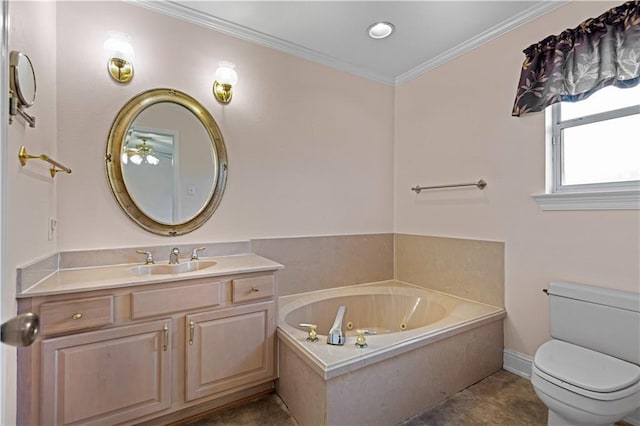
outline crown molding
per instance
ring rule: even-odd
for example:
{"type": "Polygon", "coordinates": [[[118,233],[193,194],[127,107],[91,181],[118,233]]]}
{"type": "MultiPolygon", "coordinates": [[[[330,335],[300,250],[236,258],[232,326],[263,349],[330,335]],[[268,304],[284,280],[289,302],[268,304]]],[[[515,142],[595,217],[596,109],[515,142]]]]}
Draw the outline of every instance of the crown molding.
{"type": "Polygon", "coordinates": [[[162,0],[124,0],[125,2],[139,6],[185,21],[201,26],[247,41],[280,51],[345,72],[387,85],[394,86],[394,79],[370,71],[346,62],[338,60],[332,57],[296,44],[213,16],[172,1],[162,0]]]}
{"type": "Polygon", "coordinates": [[[394,78],[374,73],[368,70],[296,44],[213,16],[191,8],[177,2],[168,0],[124,0],[125,2],[139,6],[185,21],[217,31],[227,35],[277,50],[342,71],[390,86],[398,86],[416,78],[433,69],[495,38],[557,8],[569,2],[571,0],[557,0],[543,1],[531,7],[512,18],[503,22],[443,53],[394,78]]]}
{"type": "Polygon", "coordinates": [[[401,85],[422,75],[427,72],[448,62],[461,55],[486,43],[528,22],[554,10],[567,3],[571,0],[551,0],[539,3],[518,14],[513,17],[458,45],[396,77],[394,82],[396,87],[401,85]]]}

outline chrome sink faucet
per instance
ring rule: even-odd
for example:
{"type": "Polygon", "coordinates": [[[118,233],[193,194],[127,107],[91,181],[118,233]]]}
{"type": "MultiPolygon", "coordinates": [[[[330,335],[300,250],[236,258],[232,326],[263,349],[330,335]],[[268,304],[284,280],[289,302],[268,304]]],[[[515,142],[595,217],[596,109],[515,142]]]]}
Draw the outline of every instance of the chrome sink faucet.
{"type": "Polygon", "coordinates": [[[201,247],[193,249],[191,256],[191,260],[199,260],[199,252],[202,251],[206,250],[206,247],[201,247]]]}
{"type": "Polygon", "coordinates": [[[148,251],[140,250],[136,250],[136,253],[145,255],[146,257],[145,261],[145,265],[154,264],[154,261],[152,253],[148,251]]]}
{"type": "Polygon", "coordinates": [[[327,338],[327,344],[334,345],[344,345],[346,339],[342,329],[343,329],[343,325],[344,317],[346,311],[346,307],[344,305],[340,305],[337,312],[333,325],[329,331],[327,338]]]}
{"type": "Polygon", "coordinates": [[[169,264],[177,264],[179,263],[179,259],[180,251],[178,248],[173,248],[170,253],[169,260],[169,264]]]}

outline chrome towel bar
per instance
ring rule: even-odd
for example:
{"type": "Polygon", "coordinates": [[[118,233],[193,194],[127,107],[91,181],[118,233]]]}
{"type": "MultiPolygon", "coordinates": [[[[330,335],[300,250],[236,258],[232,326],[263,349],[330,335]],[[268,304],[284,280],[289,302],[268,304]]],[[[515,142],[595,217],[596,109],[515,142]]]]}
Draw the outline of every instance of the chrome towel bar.
{"type": "Polygon", "coordinates": [[[477,182],[472,183],[454,184],[447,185],[429,186],[424,186],[422,187],[417,185],[410,189],[418,194],[423,190],[440,189],[446,188],[463,187],[467,187],[474,186],[481,190],[482,190],[487,186],[487,182],[481,179],[477,182]]]}

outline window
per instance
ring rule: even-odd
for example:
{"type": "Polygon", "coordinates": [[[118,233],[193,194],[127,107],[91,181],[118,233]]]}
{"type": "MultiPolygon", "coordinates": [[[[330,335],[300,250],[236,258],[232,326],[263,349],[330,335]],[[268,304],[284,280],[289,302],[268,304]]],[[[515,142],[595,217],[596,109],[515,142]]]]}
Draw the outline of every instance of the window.
{"type": "Polygon", "coordinates": [[[574,200],[569,203],[573,208],[549,208],[554,210],[581,209],[640,208],[640,199],[638,193],[640,189],[640,84],[635,87],[622,89],[611,86],[602,89],[588,98],[578,102],[561,102],[550,106],[551,130],[552,136],[550,178],[547,196],[534,196],[540,207],[545,209],[543,205],[552,206],[560,200],[561,207],[566,200],[574,200]],[[621,198],[627,201],[619,203],[621,198]]]}
{"type": "Polygon", "coordinates": [[[633,88],[621,89],[610,86],[599,91],[587,99],[574,103],[566,102],[558,103],[552,106],[553,140],[552,154],[553,168],[553,192],[569,191],[602,190],[630,187],[637,187],[640,182],[640,85],[633,88]]]}

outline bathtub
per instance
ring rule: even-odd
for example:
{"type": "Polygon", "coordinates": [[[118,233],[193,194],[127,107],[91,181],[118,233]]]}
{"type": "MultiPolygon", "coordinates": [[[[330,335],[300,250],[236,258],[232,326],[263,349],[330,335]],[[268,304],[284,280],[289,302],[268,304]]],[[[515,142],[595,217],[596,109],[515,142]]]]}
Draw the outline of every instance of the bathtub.
{"type": "Polygon", "coordinates": [[[276,390],[300,424],[371,425],[393,425],[420,412],[439,401],[501,369],[503,345],[502,321],[505,316],[504,309],[395,281],[382,282],[280,297],[278,337],[280,378],[276,390]],[[343,346],[326,345],[326,336],[340,305],[347,306],[343,324],[347,339],[343,346]],[[307,331],[301,323],[317,324],[318,342],[307,342],[307,331]],[[367,330],[366,348],[356,347],[356,330],[367,330]]]}

